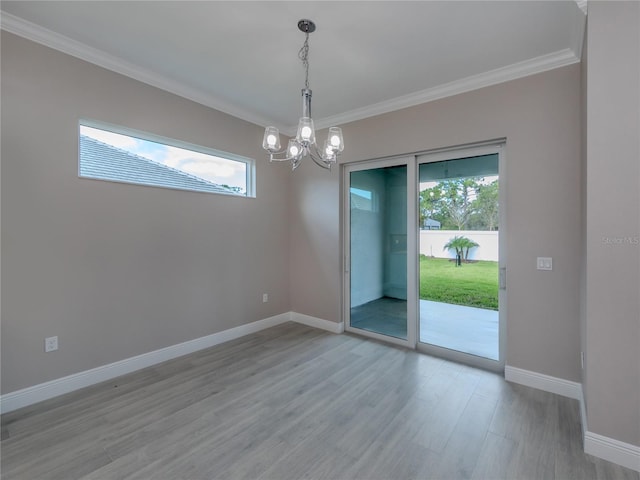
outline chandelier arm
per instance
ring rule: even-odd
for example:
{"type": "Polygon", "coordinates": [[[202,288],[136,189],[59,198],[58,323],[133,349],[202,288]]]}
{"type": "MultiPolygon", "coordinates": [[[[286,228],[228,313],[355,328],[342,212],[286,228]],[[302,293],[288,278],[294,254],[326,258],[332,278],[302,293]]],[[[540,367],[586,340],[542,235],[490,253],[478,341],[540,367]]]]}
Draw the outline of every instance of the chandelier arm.
{"type": "Polygon", "coordinates": [[[309,153],[309,157],[319,166],[325,169],[330,170],[331,170],[331,163],[328,162],[323,159],[322,158],[319,154],[317,147],[313,146],[315,151],[310,150],[309,153]]]}
{"type": "Polygon", "coordinates": [[[287,161],[291,161],[295,159],[295,157],[287,155],[286,156],[287,150],[283,150],[278,152],[270,153],[270,161],[283,162],[287,161]],[[281,155],[285,153],[285,157],[280,157],[282,158],[275,157],[275,155],[281,155]]]}

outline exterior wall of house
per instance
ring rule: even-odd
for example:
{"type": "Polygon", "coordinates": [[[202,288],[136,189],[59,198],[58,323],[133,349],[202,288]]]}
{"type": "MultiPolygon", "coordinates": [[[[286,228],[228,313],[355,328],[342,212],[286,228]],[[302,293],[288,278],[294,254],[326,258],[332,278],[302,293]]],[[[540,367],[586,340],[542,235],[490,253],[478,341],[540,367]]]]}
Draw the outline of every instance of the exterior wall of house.
{"type": "Polygon", "coordinates": [[[587,87],[586,216],[586,380],[586,404],[589,431],[631,444],[640,446],[640,147],[640,2],[589,2],[587,87]]]}
{"type": "MultiPolygon", "coordinates": [[[[506,137],[506,171],[500,173],[500,180],[506,184],[506,234],[508,291],[506,304],[508,320],[507,365],[573,381],[580,381],[579,301],[580,239],[580,65],[573,65],[448,98],[355,122],[342,126],[346,145],[342,161],[351,162],[410,153],[506,137]],[[537,256],[554,257],[554,270],[549,272],[535,270],[537,256]]],[[[340,204],[340,175],[335,168],[330,174],[309,164],[296,170],[292,183],[292,230],[291,297],[294,310],[336,322],[340,320],[341,251],[340,204]]]]}
{"type": "Polygon", "coordinates": [[[264,129],[2,31],[2,147],[2,394],[197,338],[289,311],[289,170],[269,165],[260,146],[264,129]],[[78,120],[82,118],[106,122],[257,159],[257,199],[252,199],[98,181],[78,178],[78,120]],[[58,335],[60,350],[44,354],[43,338],[58,335]],[[269,303],[262,303],[262,293],[269,293],[269,303]]]}

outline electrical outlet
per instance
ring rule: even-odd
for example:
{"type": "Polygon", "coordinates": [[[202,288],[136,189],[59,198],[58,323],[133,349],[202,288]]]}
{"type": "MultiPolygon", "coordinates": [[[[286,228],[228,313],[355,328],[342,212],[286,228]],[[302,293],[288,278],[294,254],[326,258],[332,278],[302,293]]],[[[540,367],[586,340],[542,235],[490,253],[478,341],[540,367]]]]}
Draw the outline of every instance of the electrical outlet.
{"type": "Polygon", "coordinates": [[[537,257],[537,269],[540,270],[552,270],[552,258],[550,257],[537,257]]]}
{"type": "Polygon", "coordinates": [[[267,303],[268,301],[268,294],[266,293],[264,293],[262,297],[262,299],[263,303],[267,303]]]}
{"type": "Polygon", "coordinates": [[[45,352],[50,352],[58,350],[58,337],[56,336],[52,336],[54,337],[49,337],[45,338],[45,352]]]}

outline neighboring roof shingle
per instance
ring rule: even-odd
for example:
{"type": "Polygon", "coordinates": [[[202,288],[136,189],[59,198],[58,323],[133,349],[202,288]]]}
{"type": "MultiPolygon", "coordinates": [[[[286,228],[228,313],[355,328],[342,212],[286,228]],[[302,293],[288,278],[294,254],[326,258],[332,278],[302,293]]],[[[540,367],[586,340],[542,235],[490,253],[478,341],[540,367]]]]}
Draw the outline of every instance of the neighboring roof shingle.
{"type": "Polygon", "coordinates": [[[109,145],[84,135],[80,135],[80,150],[81,154],[80,169],[81,176],[121,182],[165,187],[186,190],[239,195],[238,193],[229,188],[211,182],[109,145]]]}

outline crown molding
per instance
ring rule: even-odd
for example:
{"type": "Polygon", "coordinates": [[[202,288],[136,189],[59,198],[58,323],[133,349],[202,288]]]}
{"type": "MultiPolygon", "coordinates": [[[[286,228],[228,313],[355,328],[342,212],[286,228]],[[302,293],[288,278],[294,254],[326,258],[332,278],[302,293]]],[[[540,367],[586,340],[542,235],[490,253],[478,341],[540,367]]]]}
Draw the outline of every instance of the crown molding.
{"type": "MultiPolygon", "coordinates": [[[[223,100],[214,97],[200,90],[187,87],[179,82],[136,65],[67,37],[3,11],[0,11],[0,28],[6,31],[80,59],[155,87],[246,121],[260,126],[273,125],[273,121],[249,111],[237,107],[223,100]]],[[[278,127],[286,130],[288,126],[282,125],[278,127]]]]}
{"type": "Polygon", "coordinates": [[[575,0],[577,5],[584,15],[587,15],[588,8],[587,5],[587,0],[575,0]]]}
{"type": "MultiPolygon", "coordinates": [[[[238,118],[260,126],[274,125],[283,133],[290,136],[295,134],[298,125],[284,125],[236,106],[199,90],[187,87],[181,83],[148,70],[101,51],[0,10],[0,28],[6,31],[112,71],[201,104],[238,118]]],[[[334,125],[339,125],[414,106],[527,76],[579,62],[581,58],[573,52],[579,52],[582,44],[581,40],[584,29],[576,28],[576,32],[573,49],[569,48],[497,69],[364,107],[328,117],[313,119],[317,129],[322,129],[334,125]]]]}
{"type": "Polygon", "coordinates": [[[560,51],[545,55],[497,69],[399,97],[358,109],[353,110],[340,114],[320,119],[314,120],[316,127],[320,129],[333,125],[339,125],[437,100],[478,89],[558,68],[580,62],[580,60],[571,49],[567,48],[560,51]]]}
{"type": "Polygon", "coordinates": [[[578,59],[582,59],[582,52],[586,28],[586,22],[587,18],[586,11],[586,0],[582,2],[577,0],[577,3],[579,8],[575,10],[571,23],[570,49],[573,51],[578,59]]]}

